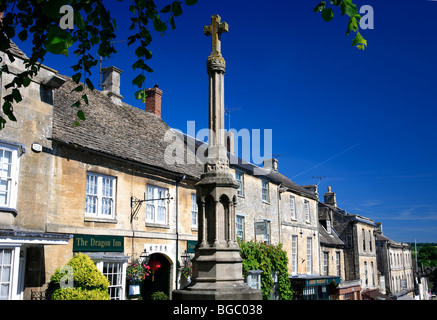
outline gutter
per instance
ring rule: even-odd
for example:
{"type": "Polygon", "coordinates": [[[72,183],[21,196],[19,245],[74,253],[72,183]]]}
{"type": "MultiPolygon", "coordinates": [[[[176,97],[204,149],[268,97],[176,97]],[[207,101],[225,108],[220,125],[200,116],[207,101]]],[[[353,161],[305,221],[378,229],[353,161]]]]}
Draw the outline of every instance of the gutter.
{"type": "Polygon", "coordinates": [[[181,175],[176,181],[176,248],[175,261],[176,267],[175,288],[177,291],[178,287],[179,267],[178,256],[179,258],[179,244],[178,246],[179,240],[179,190],[179,186],[182,181],[186,179],[186,175],[181,175]]]}

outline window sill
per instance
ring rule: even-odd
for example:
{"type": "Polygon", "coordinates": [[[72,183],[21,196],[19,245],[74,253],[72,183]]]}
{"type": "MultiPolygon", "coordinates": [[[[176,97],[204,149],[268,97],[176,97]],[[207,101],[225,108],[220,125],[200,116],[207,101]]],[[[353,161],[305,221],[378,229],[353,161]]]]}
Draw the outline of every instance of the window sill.
{"type": "Polygon", "coordinates": [[[158,224],[154,223],[146,222],[145,226],[147,227],[158,228],[170,229],[170,226],[166,224],[158,224]]]}
{"type": "Polygon", "coordinates": [[[106,223],[110,223],[117,224],[117,220],[112,218],[108,218],[90,217],[85,217],[84,220],[85,222],[89,222],[106,223]]]}

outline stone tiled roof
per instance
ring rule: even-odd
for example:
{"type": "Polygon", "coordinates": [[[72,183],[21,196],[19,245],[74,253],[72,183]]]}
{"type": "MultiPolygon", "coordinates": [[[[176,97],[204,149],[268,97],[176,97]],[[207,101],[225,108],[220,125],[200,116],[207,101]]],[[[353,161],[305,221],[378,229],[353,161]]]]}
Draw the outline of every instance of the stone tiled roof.
{"type": "Polygon", "coordinates": [[[340,238],[333,227],[331,227],[331,232],[329,235],[328,233],[324,227],[319,223],[319,230],[320,242],[325,245],[332,246],[343,246],[346,244],[340,238]]]}
{"type": "Polygon", "coordinates": [[[9,49],[12,54],[17,57],[22,59],[24,60],[29,58],[27,56],[11,39],[10,44],[10,49],[9,49]]]}
{"type": "Polygon", "coordinates": [[[166,132],[172,129],[159,117],[153,114],[124,103],[120,106],[115,105],[105,94],[97,90],[91,92],[87,89],[83,92],[71,92],[77,85],[67,76],[67,81],[58,89],[54,91],[53,97],[54,103],[53,136],[53,140],[78,146],[120,158],[125,159],[172,172],[198,178],[203,171],[203,166],[199,164],[170,164],[165,161],[165,151],[170,142],[164,141],[166,132]],[[73,124],[78,109],[70,106],[81,98],[85,91],[87,94],[89,103],[88,107],[82,100],[82,107],[86,117],[86,121],[80,121],[80,126],[73,128],[73,124]]]}

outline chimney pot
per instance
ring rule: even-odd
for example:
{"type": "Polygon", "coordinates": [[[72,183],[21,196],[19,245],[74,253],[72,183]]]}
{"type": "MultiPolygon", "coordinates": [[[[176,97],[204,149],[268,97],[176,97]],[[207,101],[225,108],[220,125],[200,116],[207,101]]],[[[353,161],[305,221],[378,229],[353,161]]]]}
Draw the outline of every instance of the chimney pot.
{"type": "Polygon", "coordinates": [[[268,167],[272,169],[274,171],[278,171],[278,159],[274,158],[270,158],[272,159],[264,159],[263,162],[263,166],[264,168],[268,167]]]}
{"type": "Polygon", "coordinates": [[[154,88],[145,89],[146,99],[146,111],[149,112],[153,113],[159,117],[161,117],[161,102],[163,91],[158,88],[158,84],[155,84],[154,88]]]}

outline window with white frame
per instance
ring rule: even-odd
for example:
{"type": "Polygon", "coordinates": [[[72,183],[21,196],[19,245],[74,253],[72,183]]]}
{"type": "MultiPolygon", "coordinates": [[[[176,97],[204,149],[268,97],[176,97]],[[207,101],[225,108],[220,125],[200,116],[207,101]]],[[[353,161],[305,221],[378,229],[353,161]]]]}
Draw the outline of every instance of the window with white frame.
{"type": "Polygon", "coordinates": [[[313,238],[309,237],[307,239],[307,274],[311,274],[312,272],[312,239],[313,238]]]}
{"type": "Polygon", "coordinates": [[[265,202],[269,202],[269,185],[268,181],[264,180],[262,180],[262,200],[265,202]]]}
{"type": "Polygon", "coordinates": [[[341,252],[336,252],[336,270],[337,276],[340,276],[341,268],[340,253],[341,252]]]}
{"type": "Polygon", "coordinates": [[[168,189],[155,186],[151,185],[147,185],[147,200],[151,201],[147,201],[146,218],[146,222],[150,223],[161,224],[167,224],[167,203],[168,189]]]}
{"type": "Polygon", "coordinates": [[[109,294],[111,300],[123,300],[124,298],[125,287],[126,267],[124,261],[107,261],[101,260],[96,263],[96,267],[108,278],[110,284],[108,288],[109,294]]]}
{"type": "Polygon", "coordinates": [[[329,271],[329,252],[323,252],[324,264],[324,275],[328,275],[329,271]]]}
{"type": "Polygon", "coordinates": [[[244,216],[236,214],[236,234],[238,239],[244,241],[244,216]]]}
{"type": "Polygon", "coordinates": [[[290,196],[290,215],[292,220],[296,220],[296,216],[295,203],[295,198],[294,196],[290,196]]]}
{"type": "Polygon", "coordinates": [[[292,274],[297,274],[297,263],[298,251],[297,253],[298,248],[297,243],[298,239],[297,235],[293,235],[292,238],[292,274]]]}
{"type": "Polygon", "coordinates": [[[304,209],[306,222],[311,222],[310,217],[309,203],[308,200],[305,200],[304,203],[304,209]]]}
{"type": "Polygon", "coordinates": [[[102,218],[114,219],[115,215],[115,205],[116,183],[116,178],[109,176],[88,172],[87,171],[86,184],[86,199],[85,210],[86,216],[102,218]]]}
{"type": "Polygon", "coordinates": [[[328,234],[331,234],[331,222],[330,220],[326,220],[326,229],[328,234]]]}
{"type": "Polygon", "coordinates": [[[192,223],[192,227],[194,228],[198,228],[198,208],[197,203],[196,194],[191,194],[191,207],[192,223]]]}
{"type": "Polygon", "coordinates": [[[0,207],[4,207],[11,208],[15,209],[16,205],[17,197],[18,170],[18,149],[10,146],[0,144],[0,207]]]}
{"type": "Polygon", "coordinates": [[[0,300],[9,300],[11,295],[12,277],[13,249],[0,248],[0,300]]]}
{"type": "Polygon", "coordinates": [[[237,184],[238,182],[238,195],[240,196],[244,196],[244,177],[243,173],[236,171],[235,173],[237,184]]]}

